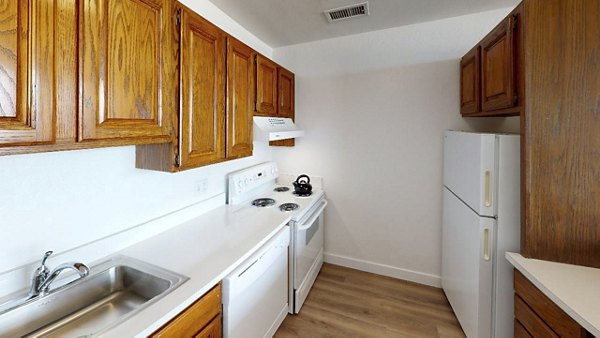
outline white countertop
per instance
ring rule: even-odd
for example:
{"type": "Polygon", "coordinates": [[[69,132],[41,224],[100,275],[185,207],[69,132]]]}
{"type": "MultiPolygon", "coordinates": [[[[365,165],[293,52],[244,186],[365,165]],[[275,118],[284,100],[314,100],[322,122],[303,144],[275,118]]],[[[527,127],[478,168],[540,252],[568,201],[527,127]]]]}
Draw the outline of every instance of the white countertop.
{"type": "Polygon", "coordinates": [[[146,337],[178,314],[208,291],[248,257],[284,226],[290,220],[290,214],[281,212],[276,208],[261,209],[255,208],[243,208],[236,210],[233,206],[225,205],[146,240],[115,253],[132,257],[189,277],[187,281],[167,295],[126,321],[108,331],[101,337],[146,337]]]}
{"type": "Polygon", "coordinates": [[[539,260],[525,258],[518,253],[506,253],[506,257],[510,263],[526,277],[551,300],[589,332],[595,336],[600,337],[600,269],[539,260]]]}

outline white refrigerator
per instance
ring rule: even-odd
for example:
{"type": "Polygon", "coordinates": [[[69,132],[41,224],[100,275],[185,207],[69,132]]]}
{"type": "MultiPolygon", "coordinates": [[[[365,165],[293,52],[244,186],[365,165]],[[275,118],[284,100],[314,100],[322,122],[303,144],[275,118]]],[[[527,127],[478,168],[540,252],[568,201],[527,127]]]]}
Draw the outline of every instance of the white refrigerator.
{"type": "Polygon", "coordinates": [[[520,252],[520,140],[518,135],[503,135],[446,131],[444,137],[442,264],[442,287],[464,331],[469,338],[513,338],[513,278],[512,267],[504,257],[505,251],[520,252]]]}

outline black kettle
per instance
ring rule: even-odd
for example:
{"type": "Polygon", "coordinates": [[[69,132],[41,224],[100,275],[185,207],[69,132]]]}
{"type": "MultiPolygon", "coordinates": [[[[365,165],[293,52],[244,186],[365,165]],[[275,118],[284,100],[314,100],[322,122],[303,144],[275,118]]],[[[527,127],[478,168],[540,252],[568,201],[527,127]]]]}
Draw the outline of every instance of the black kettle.
{"type": "Polygon", "coordinates": [[[295,193],[300,194],[310,194],[312,191],[312,186],[310,183],[310,179],[308,175],[304,174],[299,176],[298,177],[294,183],[293,181],[294,189],[295,193]]]}

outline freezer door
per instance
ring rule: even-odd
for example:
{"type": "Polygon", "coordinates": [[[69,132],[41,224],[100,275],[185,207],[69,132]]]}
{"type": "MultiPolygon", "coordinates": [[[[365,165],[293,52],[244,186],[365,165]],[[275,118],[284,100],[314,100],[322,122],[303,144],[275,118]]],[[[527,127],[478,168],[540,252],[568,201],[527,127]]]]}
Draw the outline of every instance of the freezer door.
{"type": "Polygon", "coordinates": [[[452,194],[448,189],[444,188],[443,211],[442,266],[442,285],[445,293],[467,337],[480,338],[491,338],[492,320],[494,233],[495,220],[487,217],[480,217],[452,194]]]}
{"type": "Polygon", "coordinates": [[[495,216],[497,211],[495,197],[496,165],[496,135],[450,131],[446,131],[444,137],[444,185],[481,216],[495,216]]]}

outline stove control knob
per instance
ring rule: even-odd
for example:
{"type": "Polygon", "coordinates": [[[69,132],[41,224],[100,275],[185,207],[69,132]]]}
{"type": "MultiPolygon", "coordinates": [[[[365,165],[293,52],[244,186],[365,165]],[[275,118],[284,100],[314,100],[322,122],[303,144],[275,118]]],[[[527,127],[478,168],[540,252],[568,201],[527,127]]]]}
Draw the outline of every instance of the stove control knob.
{"type": "Polygon", "coordinates": [[[243,181],[241,180],[239,181],[238,182],[238,187],[240,187],[240,189],[243,185],[243,181]]]}
{"type": "Polygon", "coordinates": [[[249,185],[250,181],[249,177],[248,179],[247,177],[244,181],[244,185],[246,186],[249,185]]]}

